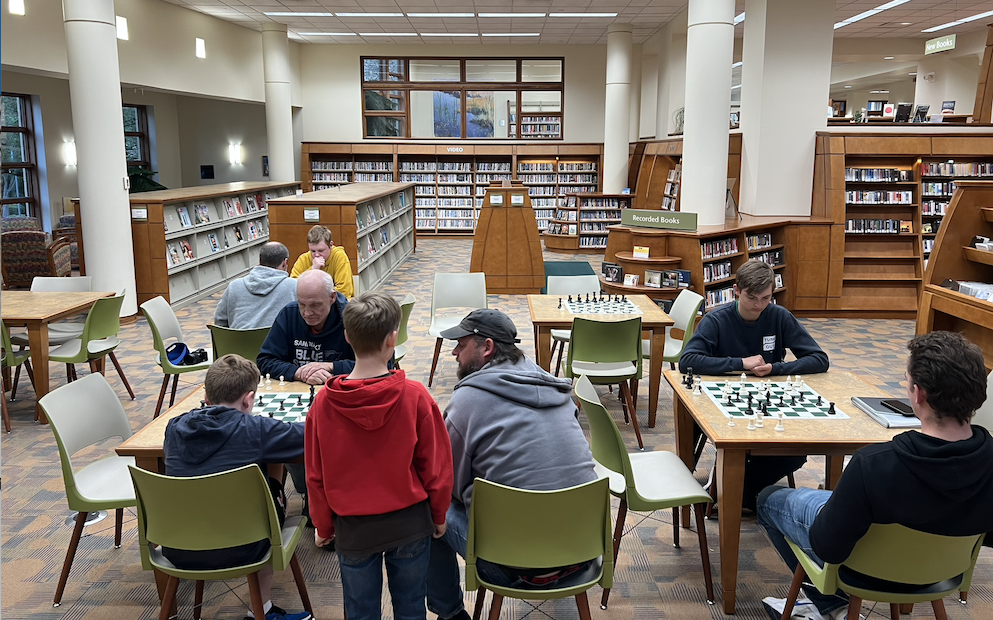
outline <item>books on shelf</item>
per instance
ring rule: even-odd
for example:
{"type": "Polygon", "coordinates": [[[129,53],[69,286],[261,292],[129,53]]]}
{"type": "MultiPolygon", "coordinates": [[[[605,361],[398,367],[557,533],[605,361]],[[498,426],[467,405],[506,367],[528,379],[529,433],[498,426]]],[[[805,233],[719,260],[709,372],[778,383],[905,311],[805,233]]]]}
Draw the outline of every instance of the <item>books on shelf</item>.
{"type": "Polygon", "coordinates": [[[568,234],[571,235],[576,235],[577,233],[577,225],[575,224],[569,224],[568,227],[568,234]]]}
{"type": "Polygon", "coordinates": [[[846,190],[846,200],[848,204],[911,204],[914,202],[913,191],[909,190],[905,191],[876,191],[846,190]]]}
{"type": "Polygon", "coordinates": [[[187,239],[182,239],[179,241],[180,251],[184,262],[190,261],[195,259],[195,255],[191,246],[187,239]]]}
{"type": "Polygon", "coordinates": [[[208,233],[208,242],[211,252],[218,252],[221,248],[219,241],[215,233],[208,233]]]}
{"type": "Polygon", "coordinates": [[[925,162],[921,164],[921,176],[948,177],[976,177],[993,176],[993,162],[925,162]]]}
{"type": "Polygon", "coordinates": [[[210,219],[208,205],[204,203],[198,203],[194,205],[194,215],[196,224],[209,223],[210,219]]]}
{"type": "Polygon", "coordinates": [[[616,263],[604,261],[601,267],[605,281],[615,283],[623,281],[624,277],[624,272],[622,267],[616,263]]]}
{"type": "Polygon", "coordinates": [[[182,206],[177,208],[177,213],[180,220],[181,226],[184,228],[192,227],[193,225],[187,206],[182,206]]]}
{"type": "Polygon", "coordinates": [[[228,217],[235,217],[237,214],[234,207],[232,200],[228,198],[224,198],[226,199],[222,199],[222,204],[228,217]]]}
{"type": "Polygon", "coordinates": [[[654,288],[662,288],[662,272],[655,270],[645,270],[645,277],[644,286],[654,288]]]}
{"type": "Polygon", "coordinates": [[[775,284],[774,289],[777,290],[782,289],[784,286],[783,274],[779,273],[775,273],[775,284]]]}
{"type": "Polygon", "coordinates": [[[167,257],[170,266],[175,266],[180,264],[185,261],[182,257],[178,243],[169,243],[167,247],[167,257]]]}
{"type": "Polygon", "coordinates": [[[901,220],[899,225],[899,229],[901,233],[913,233],[913,224],[911,220],[901,220]]]}
{"type": "Polygon", "coordinates": [[[717,258],[723,256],[737,254],[738,252],[737,240],[734,236],[729,238],[715,240],[713,241],[701,242],[701,251],[703,259],[717,258]]]}
{"type": "Polygon", "coordinates": [[[705,284],[715,281],[731,278],[734,274],[731,261],[723,261],[711,263],[707,263],[703,265],[703,280],[705,284]]]}
{"type": "Polygon", "coordinates": [[[748,250],[751,251],[759,250],[773,246],[772,233],[758,233],[754,235],[746,236],[746,245],[748,250]]]}
{"type": "Polygon", "coordinates": [[[781,265],[785,263],[784,254],[782,249],[778,249],[751,255],[750,258],[752,259],[761,261],[774,267],[781,265]]]}
{"type": "Polygon", "coordinates": [[[725,287],[727,288],[715,289],[706,291],[706,307],[708,310],[727,303],[734,301],[733,287],[725,287]]]}
{"type": "Polygon", "coordinates": [[[245,240],[240,226],[234,226],[233,231],[236,240],[239,244],[245,240]]]}
{"type": "Polygon", "coordinates": [[[692,278],[692,271],[685,269],[674,269],[678,277],[678,281],[677,283],[679,288],[688,288],[691,286],[692,278]]]}
{"type": "Polygon", "coordinates": [[[954,182],[923,182],[921,191],[922,196],[947,197],[951,197],[954,193],[956,186],[954,182]]]}
{"type": "Polygon", "coordinates": [[[880,234],[897,234],[901,232],[901,223],[905,221],[893,219],[848,219],[846,222],[846,233],[853,233],[880,234]]]}
{"type": "MultiPolygon", "coordinates": [[[[662,274],[661,287],[666,288],[677,288],[679,284],[679,275],[677,271],[673,270],[665,270],[662,274]]],[[[646,278],[647,276],[647,269],[646,271],[646,278]]]]}
{"type": "Polygon", "coordinates": [[[628,273],[624,275],[624,286],[630,286],[635,287],[639,285],[639,280],[640,278],[638,274],[628,273]]]}
{"type": "Polygon", "coordinates": [[[873,182],[877,183],[894,182],[913,182],[913,171],[889,168],[845,168],[845,180],[849,182],[873,182]]]}

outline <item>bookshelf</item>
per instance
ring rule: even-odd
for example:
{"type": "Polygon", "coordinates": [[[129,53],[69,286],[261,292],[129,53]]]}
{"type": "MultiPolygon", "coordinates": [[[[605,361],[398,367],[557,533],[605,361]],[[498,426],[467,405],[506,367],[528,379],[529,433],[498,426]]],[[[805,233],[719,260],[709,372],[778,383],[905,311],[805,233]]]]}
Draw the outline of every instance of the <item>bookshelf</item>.
{"type": "Polygon", "coordinates": [[[360,290],[366,291],[376,289],[415,249],[415,183],[374,183],[370,182],[344,185],[334,189],[311,192],[298,196],[290,196],[272,200],[269,206],[271,240],[283,242],[290,251],[291,261],[307,250],[306,238],[308,229],[316,224],[321,224],[331,230],[333,242],[344,249],[350,260],[352,273],[360,278],[360,290]]]}
{"type": "Polygon", "coordinates": [[[550,139],[562,139],[562,114],[545,113],[538,114],[522,114],[520,117],[520,138],[533,140],[550,139]]]}
{"type": "Polygon", "coordinates": [[[993,283],[993,252],[970,247],[974,235],[993,237],[993,181],[960,180],[948,204],[944,223],[939,230],[929,264],[924,276],[925,282],[917,322],[916,333],[921,334],[936,330],[958,331],[983,350],[987,369],[993,369],[993,302],[940,286],[946,279],[987,283],[993,283]]]}
{"type": "Polygon", "coordinates": [[[566,199],[566,204],[578,204],[579,208],[579,250],[584,251],[606,249],[609,230],[610,226],[621,223],[621,209],[633,208],[633,197],[628,194],[617,194],[589,193],[587,194],[569,194],[566,199]]]}
{"type": "Polygon", "coordinates": [[[553,217],[549,219],[545,230],[541,232],[545,248],[551,251],[578,251],[580,246],[579,227],[579,207],[574,196],[569,196],[554,212],[553,217]]]}
{"type": "Polygon", "coordinates": [[[679,189],[681,181],[681,164],[675,164],[668,172],[666,176],[666,183],[663,189],[663,198],[661,206],[662,210],[679,211],[679,189]]]}
{"type": "MultiPolygon", "coordinates": [[[[679,189],[681,177],[682,137],[653,141],[643,141],[632,144],[629,164],[632,193],[641,209],[657,209],[680,210],[679,189]]],[[[729,137],[727,178],[741,179],[742,137],[740,133],[732,133],[729,137]]],[[[736,204],[740,204],[740,183],[735,183],[732,190],[736,204]]]]}
{"type": "Polygon", "coordinates": [[[920,175],[921,179],[922,248],[925,259],[925,269],[934,245],[934,241],[942,223],[958,181],[972,179],[993,179],[993,159],[982,161],[963,161],[925,159],[921,163],[920,175]]]}

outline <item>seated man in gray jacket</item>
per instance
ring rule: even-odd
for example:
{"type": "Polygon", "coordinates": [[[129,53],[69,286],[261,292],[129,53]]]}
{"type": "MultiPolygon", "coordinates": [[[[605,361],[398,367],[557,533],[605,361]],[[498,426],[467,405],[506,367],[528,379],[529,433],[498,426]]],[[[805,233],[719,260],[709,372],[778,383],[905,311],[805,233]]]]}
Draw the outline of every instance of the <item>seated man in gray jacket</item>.
{"type": "MultiPolygon", "coordinates": [[[[445,414],[452,446],[454,475],[453,500],[446,517],[448,528],[442,537],[433,540],[428,575],[428,609],[444,620],[470,618],[464,608],[457,554],[466,556],[469,511],[475,477],[509,486],[531,490],[559,490],[596,480],[591,451],[579,423],[569,380],[556,378],[536,365],[517,347],[517,329],[508,316],[496,310],[474,310],[457,326],[441,333],[443,337],[459,341],[453,352],[458,361],[458,380],[445,414]]],[[[551,586],[559,578],[587,567],[582,565],[540,571],[543,575],[532,575],[480,561],[476,568],[488,582],[506,585],[529,583],[551,586]]]]}
{"type": "Polygon", "coordinates": [[[271,327],[277,315],[287,304],[297,301],[296,288],[297,280],[289,278],[288,269],[289,252],[284,244],[277,242],[269,242],[262,246],[259,256],[260,264],[252,269],[245,277],[232,280],[225,291],[215,311],[214,324],[235,329],[254,329],[271,327]]]}

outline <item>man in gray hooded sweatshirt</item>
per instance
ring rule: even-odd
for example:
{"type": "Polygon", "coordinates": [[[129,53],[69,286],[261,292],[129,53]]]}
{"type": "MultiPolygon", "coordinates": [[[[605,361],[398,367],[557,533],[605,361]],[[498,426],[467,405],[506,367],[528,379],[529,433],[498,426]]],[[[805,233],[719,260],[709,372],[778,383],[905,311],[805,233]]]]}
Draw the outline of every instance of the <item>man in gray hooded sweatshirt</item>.
{"type": "Polygon", "coordinates": [[[215,311],[214,324],[235,329],[254,329],[271,327],[277,315],[287,304],[297,301],[296,290],[296,280],[289,278],[287,269],[289,253],[285,245],[278,242],[269,242],[262,246],[259,256],[260,264],[252,269],[247,276],[231,281],[224,293],[215,311]]]}
{"type": "MultiPolygon", "coordinates": [[[[458,359],[458,382],[446,411],[446,423],[452,445],[454,475],[453,500],[446,517],[448,528],[443,538],[433,539],[428,576],[428,609],[444,620],[466,618],[456,554],[466,556],[469,511],[475,477],[509,486],[531,490],[559,490],[596,480],[591,451],[579,423],[569,380],[556,378],[536,365],[517,346],[517,330],[510,318],[498,310],[474,310],[457,326],[441,333],[444,338],[459,340],[453,354],[458,359]]],[[[584,565],[541,571],[541,575],[527,574],[479,561],[476,568],[487,581],[508,586],[525,583],[552,585],[556,579],[588,567],[584,565]]]]}

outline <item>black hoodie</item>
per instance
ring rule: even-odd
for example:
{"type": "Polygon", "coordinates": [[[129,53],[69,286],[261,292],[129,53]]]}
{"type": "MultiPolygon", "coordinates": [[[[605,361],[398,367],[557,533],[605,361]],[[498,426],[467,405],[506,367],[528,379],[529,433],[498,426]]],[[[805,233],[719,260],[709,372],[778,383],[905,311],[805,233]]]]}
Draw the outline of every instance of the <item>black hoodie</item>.
{"type": "Polygon", "coordinates": [[[915,431],[902,433],[889,442],[860,449],[852,458],[832,496],[818,514],[810,531],[810,540],[814,552],[825,562],[840,563],[848,557],[856,544],[873,523],[897,523],[913,529],[939,535],[962,536],[993,532],[993,438],[985,428],[973,425],[973,437],[966,440],[950,442],[915,431]]]}

